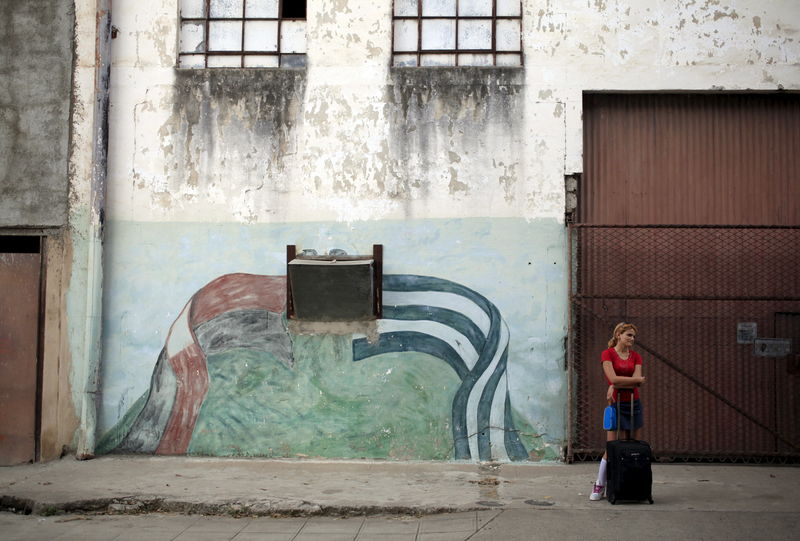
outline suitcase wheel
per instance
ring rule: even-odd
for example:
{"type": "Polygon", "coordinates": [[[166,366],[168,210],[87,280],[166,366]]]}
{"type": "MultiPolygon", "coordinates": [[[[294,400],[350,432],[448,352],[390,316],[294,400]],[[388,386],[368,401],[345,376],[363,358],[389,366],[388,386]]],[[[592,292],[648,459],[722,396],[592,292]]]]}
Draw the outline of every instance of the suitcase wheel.
{"type": "Polygon", "coordinates": [[[615,505],[616,503],[616,499],[614,498],[609,498],[608,500],[610,504],[615,505]]]}
{"type": "Polygon", "coordinates": [[[655,501],[651,498],[648,501],[650,502],[648,503],[652,505],[654,502],[655,501]]]}

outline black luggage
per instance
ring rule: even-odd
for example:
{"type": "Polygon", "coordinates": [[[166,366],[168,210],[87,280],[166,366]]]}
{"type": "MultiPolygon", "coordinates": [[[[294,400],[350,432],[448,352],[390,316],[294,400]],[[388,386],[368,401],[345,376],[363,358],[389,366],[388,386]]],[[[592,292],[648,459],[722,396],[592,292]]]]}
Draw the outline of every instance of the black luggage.
{"type": "MultiPolygon", "coordinates": [[[[650,445],[646,442],[632,439],[619,440],[620,421],[619,408],[619,400],[617,400],[617,440],[607,442],[607,470],[606,493],[608,501],[612,504],[622,500],[637,501],[648,500],[652,505],[652,472],[651,468],[652,452],[650,445]]],[[[633,424],[633,396],[631,392],[631,427],[633,424]]]]}

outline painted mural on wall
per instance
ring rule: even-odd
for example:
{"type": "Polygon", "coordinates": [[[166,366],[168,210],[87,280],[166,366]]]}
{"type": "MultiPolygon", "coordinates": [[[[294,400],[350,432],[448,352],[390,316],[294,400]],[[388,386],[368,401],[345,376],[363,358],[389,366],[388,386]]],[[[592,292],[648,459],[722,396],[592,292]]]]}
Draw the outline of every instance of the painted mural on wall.
{"type": "Polygon", "coordinates": [[[507,383],[508,328],[497,308],[479,293],[449,280],[415,275],[384,275],[383,319],[379,322],[377,339],[368,340],[365,336],[291,335],[284,319],[286,277],[231,273],[217,278],[195,293],[172,325],[155,366],[149,389],[99,442],[98,452],[119,452],[253,456],[303,456],[432,459],[526,460],[529,455],[515,426],[507,383]]]}

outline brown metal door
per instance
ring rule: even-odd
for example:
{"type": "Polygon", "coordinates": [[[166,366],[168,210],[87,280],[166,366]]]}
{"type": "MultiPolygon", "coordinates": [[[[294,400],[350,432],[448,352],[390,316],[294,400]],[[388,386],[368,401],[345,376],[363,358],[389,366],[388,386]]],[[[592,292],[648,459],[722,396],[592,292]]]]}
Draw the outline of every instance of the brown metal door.
{"type": "Polygon", "coordinates": [[[578,215],[581,223],[571,226],[573,257],[571,356],[572,407],[569,458],[592,457],[602,453],[604,445],[601,417],[605,393],[599,357],[617,321],[637,323],[648,383],[644,389],[646,437],[659,457],[736,460],[779,460],[800,458],[800,372],[797,337],[800,306],[800,133],[800,94],[628,95],[587,95],[584,102],[584,172],[579,191],[578,215]],[[757,354],[753,343],[743,343],[736,337],[739,324],[753,324],[759,339],[793,339],[791,354],[772,358],[757,354]]]}
{"type": "Polygon", "coordinates": [[[580,223],[603,225],[685,225],[800,225],[800,94],[587,94],[584,99],[584,171],[580,188],[578,210],[580,223]]]}
{"type": "Polygon", "coordinates": [[[35,460],[36,440],[37,362],[41,257],[40,253],[0,253],[0,413],[0,465],[11,465],[29,462],[35,460]]]}

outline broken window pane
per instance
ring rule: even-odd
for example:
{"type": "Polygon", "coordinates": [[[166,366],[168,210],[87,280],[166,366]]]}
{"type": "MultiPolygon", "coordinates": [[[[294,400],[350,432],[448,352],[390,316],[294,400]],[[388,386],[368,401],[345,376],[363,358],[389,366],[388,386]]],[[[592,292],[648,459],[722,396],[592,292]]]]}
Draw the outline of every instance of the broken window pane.
{"type": "Polygon", "coordinates": [[[521,14],[521,7],[520,0],[496,0],[497,6],[497,16],[515,16],[519,17],[521,14]]]}
{"type": "Polygon", "coordinates": [[[209,51],[236,51],[241,49],[242,43],[242,23],[239,21],[211,21],[209,24],[209,51]]]}
{"type": "Polygon", "coordinates": [[[456,16],[456,0],[423,0],[422,7],[422,15],[427,17],[432,16],[456,16]]]}
{"type": "Polygon", "coordinates": [[[204,0],[182,0],[180,6],[180,13],[182,18],[201,18],[205,17],[204,7],[204,0]]]}
{"type": "Polygon", "coordinates": [[[416,51],[418,47],[418,24],[416,20],[396,20],[394,26],[394,51],[416,51]]]}
{"type": "Polygon", "coordinates": [[[418,0],[395,0],[395,16],[418,16],[418,0]]]}
{"type": "Polygon", "coordinates": [[[458,49],[485,49],[490,50],[492,45],[491,24],[491,19],[485,20],[463,20],[459,23],[458,40],[458,49]]]}
{"type": "Polygon", "coordinates": [[[243,0],[210,0],[210,17],[215,18],[239,18],[243,17],[243,0]]]}
{"type": "Polygon", "coordinates": [[[278,18],[278,0],[246,0],[245,7],[245,13],[247,18],[278,18]]]}
{"type": "Polygon", "coordinates": [[[190,53],[197,52],[201,53],[204,52],[205,43],[204,42],[204,25],[201,23],[193,23],[184,23],[181,25],[180,42],[180,52],[186,52],[190,53]]]}
{"type": "Polygon", "coordinates": [[[498,20],[496,24],[496,51],[520,51],[520,20],[498,20]]]}
{"type": "Polygon", "coordinates": [[[422,21],[422,50],[447,50],[455,48],[455,35],[456,21],[445,19],[428,19],[422,21]]]}
{"type": "Polygon", "coordinates": [[[278,45],[278,21],[245,21],[245,35],[244,50],[249,51],[277,51],[278,45]]]}
{"type": "Polygon", "coordinates": [[[281,0],[281,17],[285,18],[306,19],[306,0],[281,0]]]}
{"type": "Polygon", "coordinates": [[[180,32],[179,67],[254,67],[305,66],[306,40],[306,0],[179,0],[181,17],[180,32]],[[206,59],[199,53],[206,53],[206,59]]]}
{"type": "Polygon", "coordinates": [[[281,23],[281,39],[280,48],[283,53],[306,53],[306,25],[305,21],[285,21],[281,23]]]}
{"type": "Polygon", "coordinates": [[[458,16],[492,16],[492,4],[491,0],[460,0],[458,6],[458,16]]]}

